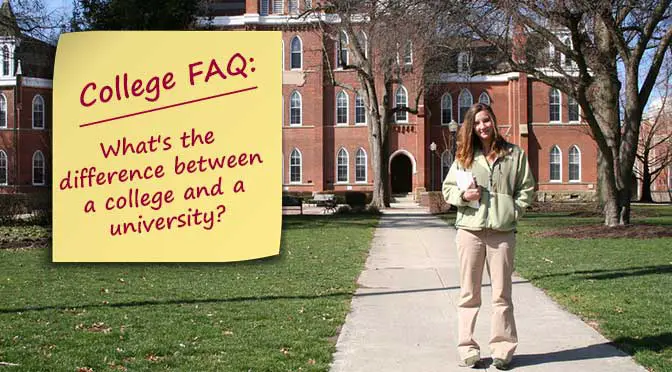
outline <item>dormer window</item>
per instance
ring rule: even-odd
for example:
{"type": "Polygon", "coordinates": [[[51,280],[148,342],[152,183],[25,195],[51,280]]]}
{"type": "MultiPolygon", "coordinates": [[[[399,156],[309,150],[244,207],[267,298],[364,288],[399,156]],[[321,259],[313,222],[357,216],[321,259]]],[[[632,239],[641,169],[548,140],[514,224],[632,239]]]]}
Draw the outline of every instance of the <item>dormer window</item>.
{"type": "Polygon", "coordinates": [[[460,73],[469,74],[471,71],[471,53],[467,51],[468,52],[460,52],[458,55],[457,72],[460,73]]]}
{"type": "Polygon", "coordinates": [[[2,74],[3,76],[7,76],[11,74],[10,67],[11,65],[9,48],[6,45],[2,47],[2,74]]]}
{"type": "Polygon", "coordinates": [[[270,0],[273,2],[273,6],[272,11],[274,14],[282,14],[284,11],[283,0],[270,0]]]}

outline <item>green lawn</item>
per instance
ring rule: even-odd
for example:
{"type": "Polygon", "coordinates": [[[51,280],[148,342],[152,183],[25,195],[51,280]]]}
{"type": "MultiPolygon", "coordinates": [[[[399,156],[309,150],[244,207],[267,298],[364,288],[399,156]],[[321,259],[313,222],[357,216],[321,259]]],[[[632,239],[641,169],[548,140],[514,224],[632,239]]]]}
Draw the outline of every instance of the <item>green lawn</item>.
{"type": "MultiPolygon", "coordinates": [[[[589,239],[539,238],[533,234],[541,230],[560,229],[567,226],[602,223],[601,217],[578,217],[569,213],[529,213],[524,217],[519,226],[516,260],[517,271],[536,286],[543,289],[560,304],[600,331],[603,335],[616,343],[622,349],[635,357],[638,363],[655,372],[672,371],[672,238],[661,238],[644,240],[632,239],[589,239]]],[[[672,226],[672,206],[643,206],[633,205],[633,223],[645,223],[672,226]]]]}
{"type": "Polygon", "coordinates": [[[344,320],[377,223],[377,217],[337,216],[286,217],[284,222],[280,256],[262,260],[228,264],[127,264],[56,265],[49,263],[49,249],[0,250],[0,362],[17,363],[19,367],[5,367],[7,371],[75,371],[85,367],[97,372],[106,370],[253,371],[326,371],[334,351],[335,337],[344,320]]]}

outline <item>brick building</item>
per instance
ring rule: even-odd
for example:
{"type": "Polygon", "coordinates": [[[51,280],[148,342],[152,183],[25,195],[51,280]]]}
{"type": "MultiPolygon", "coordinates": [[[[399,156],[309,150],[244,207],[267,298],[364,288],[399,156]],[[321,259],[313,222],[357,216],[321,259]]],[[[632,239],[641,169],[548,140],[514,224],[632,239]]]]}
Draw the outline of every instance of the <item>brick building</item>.
{"type": "Polygon", "coordinates": [[[4,0],[0,8],[0,16],[3,20],[0,31],[0,194],[47,191],[50,182],[51,146],[52,78],[55,47],[25,35],[21,34],[8,1],[4,0]]]}
{"type": "MultiPolygon", "coordinates": [[[[393,194],[425,190],[438,190],[452,160],[451,152],[452,132],[462,120],[462,114],[473,102],[482,101],[491,104],[498,119],[499,129],[507,140],[521,146],[528,154],[534,175],[538,182],[538,198],[547,200],[556,199],[593,197],[596,187],[596,168],[597,148],[586,125],[581,124],[578,106],[560,92],[524,74],[512,73],[497,75],[467,76],[464,71],[470,56],[457,55],[452,68],[439,76],[421,102],[418,115],[400,113],[390,133],[390,180],[393,194]]],[[[311,4],[310,0],[240,0],[221,2],[213,13],[212,27],[224,30],[281,30],[283,34],[283,189],[289,192],[308,192],[358,190],[372,190],[372,175],[365,111],[362,99],[356,94],[331,85],[326,77],[330,68],[338,81],[358,85],[355,72],[332,67],[337,65],[338,47],[325,36],[314,20],[291,18],[311,4]],[[322,45],[327,45],[328,60],[323,57],[322,45]]],[[[395,103],[408,105],[418,87],[400,85],[395,87],[395,103]]],[[[422,61],[412,58],[418,52],[409,49],[401,61],[414,74],[422,74],[422,61]]],[[[359,38],[366,43],[366,34],[360,34],[359,38]]],[[[335,19],[331,25],[339,27],[335,19]]]]}

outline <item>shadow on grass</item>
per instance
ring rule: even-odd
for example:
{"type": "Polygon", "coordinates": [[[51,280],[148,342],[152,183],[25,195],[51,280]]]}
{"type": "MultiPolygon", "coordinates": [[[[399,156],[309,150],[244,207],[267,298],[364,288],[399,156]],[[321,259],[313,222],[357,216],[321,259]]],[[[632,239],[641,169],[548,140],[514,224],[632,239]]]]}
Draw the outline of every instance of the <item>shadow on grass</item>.
{"type": "Polygon", "coordinates": [[[627,357],[625,353],[617,348],[611,343],[601,343],[579,348],[555,351],[547,353],[529,354],[522,354],[514,356],[511,364],[511,368],[561,362],[618,357],[627,357]]]}
{"type": "Polygon", "coordinates": [[[620,337],[614,340],[614,344],[626,352],[632,355],[638,352],[647,350],[659,353],[666,349],[672,347],[672,333],[667,332],[653,336],[646,336],[641,338],[625,337],[620,337]]]}
{"type": "Polygon", "coordinates": [[[529,277],[530,280],[564,276],[576,275],[581,276],[585,279],[596,280],[604,280],[638,276],[664,274],[668,274],[672,273],[672,265],[657,265],[655,266],[646,266],[626,268],[612,269],[586,270],[549,274],[529,277]]]}
{"type": "MultiPolygon", "coordinates": [[[[39,306],[27,306],[19,308],[0,309],[0,314],[19,313],[30,311],[59,310],[103,308],[118,308],[163,305],[198,304],[219,303],[232,303],[254,301],[297,300],[308,300],[324,298],[339,298],[346,299],[352,297],[363,297],[393,295],[398,295],[428,292],[435,292],[457,290],[460,286],[453,286],[449,287],[444,287],[386,291],[365,292],[355,293],[345,291],[322,294],[308,295],[298,295],[256,296],[251,296],[227,298],[185,299],[133,301],[118,303],[98,304],[61,305],[39,306]]],[[[513,283],[514,285],[528,283],[526,280],[518,280],[513,283]]],[[[489,287],[491,284],[485,284],[481,287],[489,287]]]]}

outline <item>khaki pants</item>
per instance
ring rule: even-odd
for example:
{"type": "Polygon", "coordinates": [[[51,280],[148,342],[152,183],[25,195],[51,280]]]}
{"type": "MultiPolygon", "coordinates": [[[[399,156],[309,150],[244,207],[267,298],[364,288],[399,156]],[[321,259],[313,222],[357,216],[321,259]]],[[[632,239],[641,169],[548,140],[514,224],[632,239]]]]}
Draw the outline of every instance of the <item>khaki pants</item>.
{"type": "Polygon", "coordinates": [[[462,360],[475,354],[480,354],[480,347],[473,337],[476,320],[481,304],[481,289],[484,265],[487,264],[492,286],[492,309],[490,349],[493,358],[499,358],[509,362],[512,357],[518,342],[511,295],[512,289],[512,275],[514,268],[515,235],[513,231],[507,232],[500,232],[492,230],[472,231],[458,229],[456,241],[460,266],[460,300],[458,306],[459,327],[458,332],[458,351],[462,360]]]}

